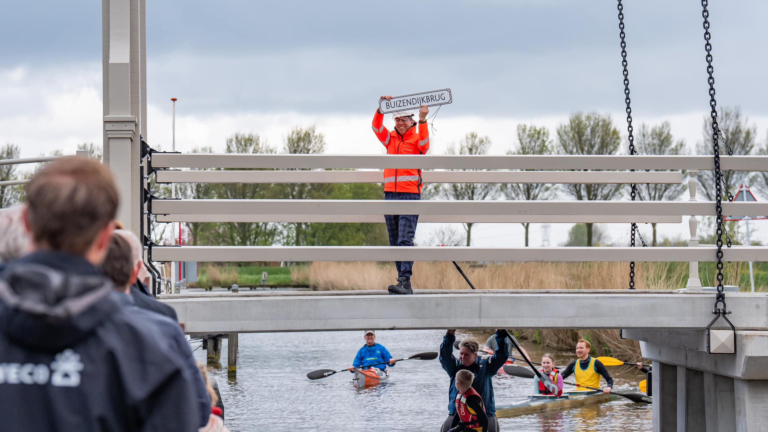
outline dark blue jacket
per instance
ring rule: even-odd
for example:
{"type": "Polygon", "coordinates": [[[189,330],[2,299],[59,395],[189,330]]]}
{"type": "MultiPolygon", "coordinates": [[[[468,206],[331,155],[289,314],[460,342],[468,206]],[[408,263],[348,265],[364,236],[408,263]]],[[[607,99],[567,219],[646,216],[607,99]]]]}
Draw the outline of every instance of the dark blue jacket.
{"type": "Polygon", "coordinates": [[[3,419],[1,428],[4,432],[25,431],[197,431],[200,417],[194,391],[177,356],[171,355],[158,339],[156,330],[126,313],[112,297],[113,286],[96,267],[81,258],[59,252],[38,252],[10,264],[3,273],[0,283],[0,362],[4,369],[0,383],[0,411],[3,419]]]}
{"type": "Polygon", "coordinates": [[[455,399],[458,391],[455,385],[455,376],[458,371],[464,369],[470,370],[475,376],[472,386],[482,397],[486,412],[490,416],[495,414],[495,402],[492,384],[492,378],[505,363],[510,354],[507,344],[502,335],[496,334],[497,348],[493,356],[488,359],[482,359],[479,355],[473,364],[468,367],[464,366],[453,354],[453,345],[456,338],[447,332],[440,348],[440,364],[450,377],[448,415],[455,415],[455,399]]]}
{"type": "MultiPolygon", "coordinates": [[[[367,368],[371,365],[387,362],[388,363],[392,357],[388,350],[383,345],[375,344],[369,347],[366,343],[358,352],[352,365],[357,368],[367,368]]],[[[388,365],[386,364],[381,364],[374,367],[382,370],[386,369],[388,365]]]]}
{"type": "Polygon", "coordinates": [[[178,322],[178,318],[174,309],[170,306],[161,302],[154,297],[147,291],[145,286],[141,282],[137,280],[135,284],[131,286],[131,292],[130,294],[136,307],[154,312],[167,317],[174,321],[178,322]]]}
{"type": "Polygon", "coordinates": [[[181,361],[188,380],[193,384],[196,398],[200,413],[200,420],[199,427],[203,427],[208,424],[211,408],[211,399],[201,373],[198,368],[188,343],[178,322],[172,320],[166,317],[147,310],[142,309],[134,305],[131,295],[114,291],[113,296],[119,304],[125,308],[125,312],[132,316],[139,321],[145,321],[152,324],[158,331],[158,340],[162,340],[171,355],[177,355],[181,361]]]}

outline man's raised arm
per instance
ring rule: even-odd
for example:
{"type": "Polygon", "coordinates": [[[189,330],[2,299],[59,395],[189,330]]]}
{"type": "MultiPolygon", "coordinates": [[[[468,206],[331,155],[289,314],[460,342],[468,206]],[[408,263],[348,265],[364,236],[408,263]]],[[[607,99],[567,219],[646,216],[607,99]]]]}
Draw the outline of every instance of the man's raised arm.
{"type": "Polygon", "coordinates": [[[419,113],[418,132],[419,136],[418,143],[418,149],[421,154],[425,154],[428,152],[430,144],[429,129],[426,119],[429,110],[427,106],[421,106],[419,113]]]}
{"type": "MultiPolygon", "coordinates": [[[[377,107],[377,109],[372,122],[372,128],[377,138],[386,148],[389,144],[390,138],[390,133],[388,129],[383,125],[384,115],[377,107]]],[[[391,100],[393,96],[382,96],[381,99],[391,100]]]]}

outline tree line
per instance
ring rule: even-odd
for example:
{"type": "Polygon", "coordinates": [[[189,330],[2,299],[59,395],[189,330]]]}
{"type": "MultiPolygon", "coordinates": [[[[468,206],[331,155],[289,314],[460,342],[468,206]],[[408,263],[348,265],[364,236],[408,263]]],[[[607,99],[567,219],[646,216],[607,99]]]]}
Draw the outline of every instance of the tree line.
{"type": "MultiPolygon", "coordinates": [[[[385,224],[275,223],[232,222],[226,223],[185,222],[186,232],[184,240],[189,245],[208,245],[261,246],[281,244],[298,246],[341,245],[387,245],[388,241],[385,224]]],[[[609,115],[579,112],[572,115],[551,134],[548,128],[531,124],[517,125],[515,147],[506,152],[510,155],[603,155],[626,154],[626,146],[619,130],[609,115]]],[[[557,185],[545,184],[500,184],[455,183],[425,185],[422,199],[475,200],[551,200],[562,196],[581,201],[620,199],[628,194],[630,185],[580,184],[557,185]]],[[[177,198],[193,199],[383,199],[383,187],[379,184],[210,184],[176,184],[177,198]]],[[[739,108],[722,108],[719,114],[719,125],[734,155],[768,154],[768,138],[759,145],[756,126],[750,124],[739,108]]],[[[635,146],[639,154],[654,155],[683,155],[689,152],[684,140],[674,138],[669,121],[654,125],[641,124],[635,131],[635,146]]],[[[293,127],[284,138],[280,152],[286,154],[323,154],[326,149],[325,137],[313,127],[293,127]]],[[[237,133],[226,139],[225,152],[233,154],[275,154],[279,151],[259,135],[237,133]]],[[[488,155],[492,145],[491,138],[470,131],[445,151],[450,155],[488,155]]],[[[680,184],[637,184],[639,199],[649,201],[677,199],[686,191],[686,181],[680,184]]],[[[768,189],[768,173],[750,173],[724,171],[725,188],[734,195],[742,183],[768,189]]],[[[448,228],[437,229],[427,243],[433,245],[471,245],[473,223],[464,223],[464,236],[448,228]]],[[[590,223],[575,227],[567,244],[585,242],[588,247],[600,242],[601,233],[590,223]]],[[[23,186],[0,186],[0,209],[23,201],[23,186]]],[[[712,155],[711,119],[705,118],[702,128],[702,140],[695,145],[696,154],[712,155]]],[[[14,165],[0,165],[0,181],[30,178],[39,168],[22,172],[14,165]]],[[[700,193],[709,200],[714,200],[714,171],[699,172],[700,193]]],[[[17,159],[20,153],[19,145],[7,144],[0,148],[0,159],[17,159]]],[[[171,186],[156,183],[152,176],[151,187],[154,195],[163,199],[171,196],[171,186]]],[[[164,242],[168,225],[156,224],[152,239],[158,243],[164,242]]],[[[92,157],[101,158],[101,147],[81,143],[78,150],[87,150],[92,157]]],[[[529,245],[530,223],[521,223],[525,233],[525,246],[529,245]]],[[[193,149],[197,153],[213,153],[211,146],[193,149]]],[[[657,244],[656,224],[653,224],[652,246],[657,244]]],[[[721,142],[721,154],[728,154],[728,148],[721,142]]]]}

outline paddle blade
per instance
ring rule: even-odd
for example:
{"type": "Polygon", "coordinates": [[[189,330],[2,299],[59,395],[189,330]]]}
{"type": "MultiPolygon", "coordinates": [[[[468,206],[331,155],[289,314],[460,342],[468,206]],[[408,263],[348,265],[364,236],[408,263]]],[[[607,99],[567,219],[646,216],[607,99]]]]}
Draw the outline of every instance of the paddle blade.
{"type": "Polygon", "coordinates": [[[337,371],[325,369],[321,370],[318,370],[308,373],[307,376],[310,380],[315,380],[324,378],[332,375],[336,373],[337,373],[337,371]]]}
{"type": "Polygon", "coordinates": [[[647,394],[647,380],[642,380],[639,384],[639,388],[641,392],[647,394]]]}
{"type": "Polygon", "coordinates": [[[503,371],[509,375],[524,378],[533,378],[536,376],[534,372],[527,368],[515,365],[503,365],[503,371]]]}
{"type": "Polygon", "coordinates": [[[424,353],[420,353],[412,356],[407,359],[411,360],[432,360],[437,358],[439,353],[435,352],[426,352],[424,353]]]}
{"type": "Polygon", "coordinates": [[[597,360],[599,360],[605,366],[622,366],[626,363],[615,358],[609,357],[598,357],[597,360]]]}
{"type": "Polygon", "coordinates": [[[453,345],[456,350],[460,350],[460,345],[461,341],[457,340],[456,340],[453,345]]]}
{"type": "Polygon", "coordinates": [[[612,391],[611,393],[628,399],[635,403],[639,403],[652,404],[652,398],[644,394],[633,392],[616,391],[612,391]]]}

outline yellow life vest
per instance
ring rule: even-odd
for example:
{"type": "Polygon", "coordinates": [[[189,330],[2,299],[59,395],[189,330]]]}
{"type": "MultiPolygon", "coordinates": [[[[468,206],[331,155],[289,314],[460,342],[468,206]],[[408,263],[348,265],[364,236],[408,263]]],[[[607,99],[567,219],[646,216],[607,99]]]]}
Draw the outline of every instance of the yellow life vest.
{"type": "Polygon", "coordinates": [[[577,359],[576,364],[574,369],[578,391],[589,391],[589,389],[580,386],[584,386],[596,388],[600,388],[600,381],[601,375],[595,371],[595,358],[590,357],[590,361],[588,366],[585,370],[580,367],[581,362],[577,359]]]}

